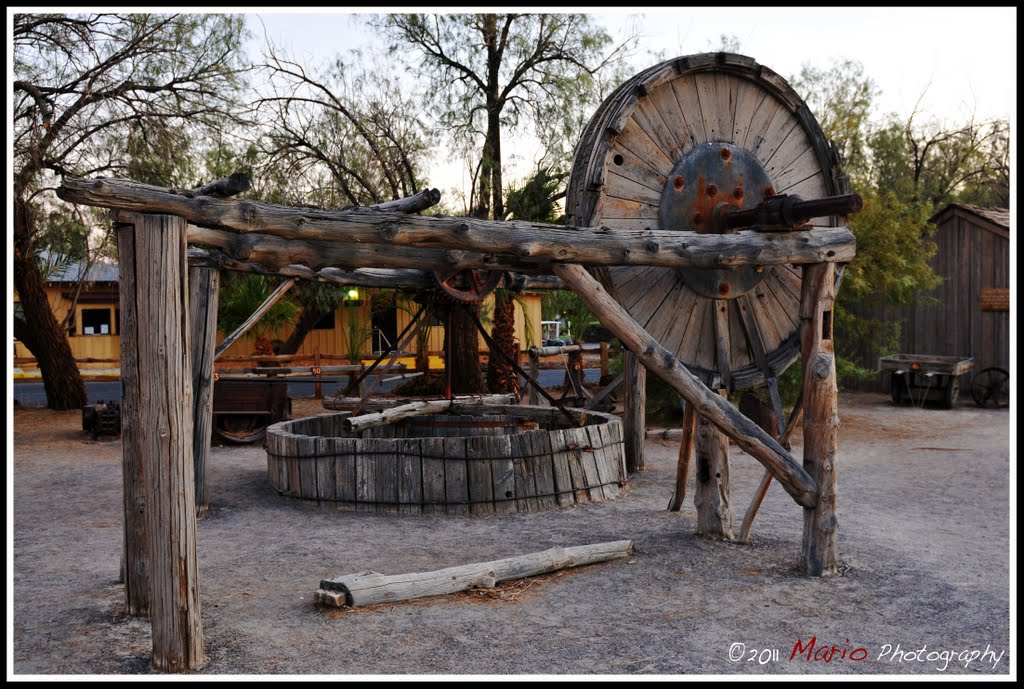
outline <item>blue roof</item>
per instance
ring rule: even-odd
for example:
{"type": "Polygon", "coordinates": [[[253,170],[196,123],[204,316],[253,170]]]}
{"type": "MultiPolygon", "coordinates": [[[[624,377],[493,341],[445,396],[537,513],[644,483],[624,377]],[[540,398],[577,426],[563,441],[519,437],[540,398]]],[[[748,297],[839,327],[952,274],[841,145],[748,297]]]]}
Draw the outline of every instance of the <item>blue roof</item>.
{"type": "MultiPolygon", "coordinates": [[[[119,282],[119,269],[117,264],[96,260],[86,268],[86,261],[72,261],[64,265],[54,267],[46,277],[47,282],[78,282],[83,274],[86,282],[119,282]]],[[[52,260],[50,252],[45,250],[39,252],[38,256],[45,266],[52,260]]]]}

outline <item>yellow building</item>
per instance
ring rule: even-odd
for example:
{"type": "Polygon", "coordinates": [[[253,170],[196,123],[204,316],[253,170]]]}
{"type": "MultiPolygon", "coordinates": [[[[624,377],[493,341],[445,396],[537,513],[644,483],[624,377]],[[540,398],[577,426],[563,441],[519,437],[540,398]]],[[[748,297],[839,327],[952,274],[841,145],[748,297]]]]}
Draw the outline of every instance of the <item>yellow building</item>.
{"type": "MultiPolygon", "coordinates": [[[[89,266],[82,262],[74,262],[61,269],[52,270],[45,287],[50,306],[58,323],[67,322],[67,334],[73,355],[83,371],[118,368],[119,362],[120,319],[117,265],[108,263],[96,262],[89,266]],[[86,278],[79,291],[79,277],[84,273],[86,278]],[[74,314],[66,321],[72,309],[74,314]]],[[[27,371],[37,368],[33,355],[21,342],[14,340],[15,368],[27,371]]],[[[15,315],[20,315],[20,304],[15,293],[15,315]]],[[[43,260],[48,258],[44,251],[43,260]]]]}
{"type": "MultiPolygon", "coordinates": [[[[45,289],[55,316],[60,323],[73,311],[67,330],[72,352],[84,372],[116,369],[119,365],[120,321],[117,265],[96,262],[88,267],[77,261],[64,269],[52,272],[45,289]],[[78,291],[79,277],[84,269],[87,278],[78,291]]],[[[370,303],[355,290],[352,298],[322,320],[306,337],[296,354],[311,356],[317,353],[321,355],[349,356],[353,342],[365,361],[381,351],[389,351],[398,345],[398,336],[416,313],[418,306],[410,297],[400,296],[394,307],[371,312],[370,303]]],[[[522,350],[541,344],[541,295],[536,293],[523,293],[516,296],[515,331],[522,350]]],[[[442,367],[443,325],[433,320],[426,339],[432,367],[442,367]]],[[[37,368],[34,357],[22,343],[14,341],[15,368],[27,373],[37,368]]],[[[224,352],[223,358],[244,357],[253,354],[254,344],[252,338],[242,338],[224,352]]],[[[410,355],[400,361],[412,368],[418,343],[413,342],[404,351],[410,355]]],[[[493,295],[481,305],[486,327],[489,314],[493,314],[493,295]]],[[[271,339],[286,340],[290,332],[284,330],[270,335],[271,339]]],[[[484,353],[488,349],[481,336],[480,349],[484,353]]],[[[20,309],[15,295],[15,313],[20,309]]],[[[219,340],[229,333],[219,332],[219,340]]]]}
{"type": "MultiPolygon", "coordinates": [[[[349,356],[354,344],[365,360],[382,351],[390,351],[398,346],[398,335],[404,330],[418,310],[418,305],[409,297],[399,295],[395,307],[372,311],[368,299],[360,299],[359,290],[355,290],[355,299],[346,302],[326,317],[307,336],[296,354],[310,356],[316,353],[323,355],[349,356]]],[[[516,296],[515,307],[515,336],[522,350],[541,345],[541,294],[525,292],[516,296]]],[[[443,324],[434,319],[428,327],[427,348],[431,355],[431,367],[440,366],[444,332],[443,324]]],[[[222,354],[226,358],[250,356],[254,350],[254,341],[243,337],[222,354]]],[[[489,327],[489,317],[493,312],[494,298],[492,294],[483,303],[481,309],[485,327],[489,327]]],[[[403,350],[411,356],[400,360],[412,368],[417,346],[415,341],[403,350]]],[[[271,339],[285,340],[289,334],[286,329],[270,335],[271,339]]],[[[489,351],[484,340],[480,337],[480,352],[489,351]]],[[[227,334],[221,332],[219,338],[227,334]]]]}

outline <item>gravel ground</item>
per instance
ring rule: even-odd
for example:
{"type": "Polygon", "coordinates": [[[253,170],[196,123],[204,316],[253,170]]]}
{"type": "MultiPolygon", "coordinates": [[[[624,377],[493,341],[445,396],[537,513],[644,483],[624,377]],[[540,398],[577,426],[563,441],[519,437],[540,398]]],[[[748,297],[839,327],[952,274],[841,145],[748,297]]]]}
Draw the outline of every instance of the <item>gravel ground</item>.
{"type": "MultiPolygon", "coordinates": [[[[202,618],[207,661],[201,675],[450,675],[953,674],[1016,676],[1010,645],[1010,418],[1008,410],[896,408],[882,395],[853,393],[840,396],[840,577],[811,579],[797,572],[802,512],[777,484],[768,492],[747,547],[696,537],[692,496],[679,514],[666,512],[674,478],[675,443],[648,441],[648,465],[620,500],[541,513],[500,516],[409,516],[332,511],[279,498],[265,480],[265,456],[260,447],[214,447],[211,464],[212,513],[198,523],[202,618]],[[350,611],[317,608],[311,600],[320,578],[370,569],[384,573],[421,571],[570,545],[629,538],[637,545],[633,558],[563,572],[476,593],[350,611]]],[[[121,543],[120,440],[93,440],[80,430],[80,413],[15,408],[13,478],[13,597],[8,672],[14,676],[151,674],[149,623],[123,616],[123,590],[117,581],[121,543]]],[[[733,446],[731,468],[733,510],[740,519],[763,472],[758,463],[733,446]]],[[[314,400],[295,400],[296,413],[322,413],[314,400]]]]}

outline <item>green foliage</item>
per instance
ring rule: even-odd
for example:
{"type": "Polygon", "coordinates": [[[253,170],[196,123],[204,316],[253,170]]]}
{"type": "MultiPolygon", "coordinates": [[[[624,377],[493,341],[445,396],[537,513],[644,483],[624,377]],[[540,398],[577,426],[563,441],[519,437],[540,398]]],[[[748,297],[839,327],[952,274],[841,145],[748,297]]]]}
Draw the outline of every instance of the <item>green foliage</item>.
{"type": "Polygon", "coordinates": [[[600,90],[595,88],[597,76],[623,58],[628,47],[611,48],[612,38],[585,14],[525,14],[391,14],[375,18],[372,24],[392,39],[391,53],[405,53],[411,46],[422,58],[416,72],[425,79],[424,87],[442,129],[448,132],[457,152],[466,158],[475,184],[467,212],[482,217],[504,218],[502,173],[504,162],[501,140],[504,135],[523,130],[528,123],[546,148],[548,161],[557,165],[567,162],[600,90]]]}
{"type": "Polygon", "coordinates": [[[808,63],[804,64],[799,75],[790,80],[791,86],[802,95],[810,110],[816,117],[826,137],[835,143],[847,174],[855,174],[867,166],[867,140],[869,125],[868,119],[874,97],[880,92],[873,80],[865,76],[862,63],[846,59],[834,61],[828,69],[817,68],[808,63]]]}
{"type": "Polygon", "coordinates": [[[519,184],[511,183],[506,191],[505,209],[506,219],[517,220],[528,220],[558,224],[563,216],[557,202],[565,196],[565,183],[568,177],[568,172],[557,172],[549,166],[539,167],[534,174],[519,184]]]}
{"type": "MultiPolygon", "coordinates": [[[[226,334],[230,334],[245,322],[266,300],[276,287],[278,280],[253,273],[233,273],[227,272],[222,282],[219,298],[217,322],[218,330],[226,334]]],[[[282,328],[293,325],[300,311],[298,304],[286,294],[274,304],[247,332],[245,337],[255,339],[268,336],[282,328]]]]}
{"type": "Polygon", "coordinates": [[[835,311],[835,328],[837,332],[837,372],[842,383],[871,377],[874,358],[897,350],[901,324],[865,317],[875,305],[912,305],[940,283],[928,263],[937,248],[931,238],[936,228],[928,220],[941,205],[957,199],[1009,200],[1008,128],[1004,120],[945,127],[932,120],[921,124],[917,111],[904,118],[890,115],[878,124],[869,119],[877,89],[860,64],[846,59],[822,70],[807,66],[791,81],[840,153],[852,187],[864,200],[863,210],[849,217],[849,225],[857,240],[857,256],[846,268],[835,311]],[[866,356],[862,361],[854,361],[855,353],[866,356]]]}
{"type": "Polygon", "coordinates": [[[551,290],[545,292],[542,298],[542,320],[551,320],[564,319],[562,332],[567,341],[579,341],[584,331],[600,322],[581,298],[574,292],[570,290],[551,290]]]}

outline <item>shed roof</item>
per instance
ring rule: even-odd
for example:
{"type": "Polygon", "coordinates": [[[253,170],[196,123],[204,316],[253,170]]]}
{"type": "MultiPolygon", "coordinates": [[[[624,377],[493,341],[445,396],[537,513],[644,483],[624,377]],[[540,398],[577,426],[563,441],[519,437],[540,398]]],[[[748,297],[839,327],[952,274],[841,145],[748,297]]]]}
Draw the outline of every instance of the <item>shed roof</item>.
{"type": "Polygon", "coordinates": [[[1009,225],[1010,217],[1008,208],[988,208],[962,203],[952,203],[947,205],[933,215],[929,221],[938,223],[940,218],[950,212],[958,209],[979,217],[1009,231],[1009,225]]]}

